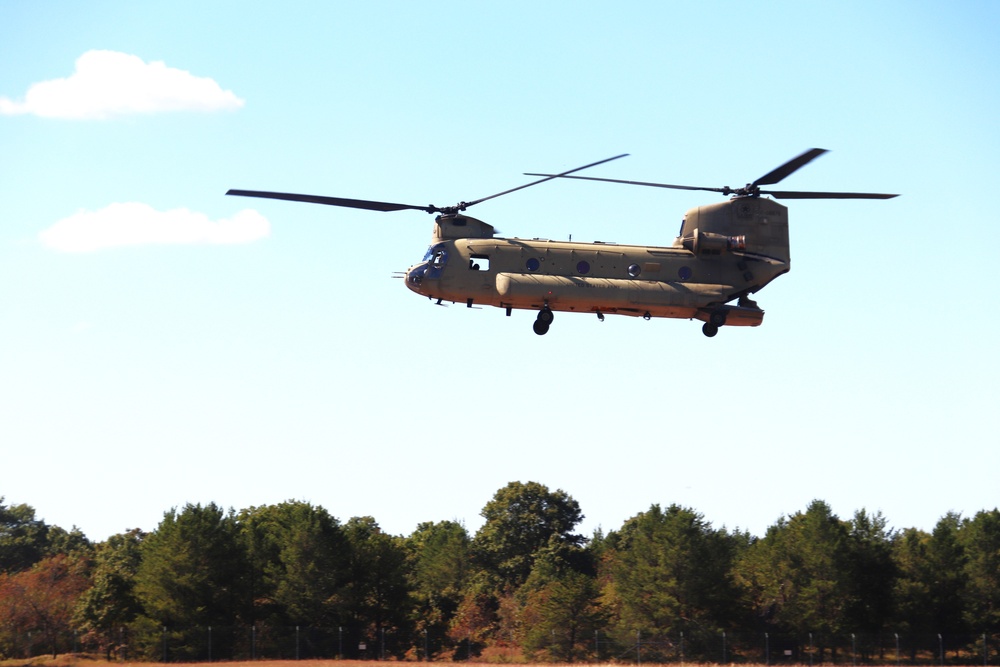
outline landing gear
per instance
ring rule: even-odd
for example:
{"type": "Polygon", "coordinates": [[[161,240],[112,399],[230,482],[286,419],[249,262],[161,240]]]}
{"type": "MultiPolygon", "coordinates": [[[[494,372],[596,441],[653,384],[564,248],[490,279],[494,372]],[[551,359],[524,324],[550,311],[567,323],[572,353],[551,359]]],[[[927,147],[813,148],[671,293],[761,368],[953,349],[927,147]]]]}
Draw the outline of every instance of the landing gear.
{"type": "Polygon", "coordinates": [[[707,337],[714,337],[718,332],[719,328],[717,325],[710,323],[705,323],[702,328],[703,334],[707,337]]]}
{"type": "Polygon", "coordinates": [[[539,312],[533,325],[533,331],[538,335],[543,335],[547,333],[554,318],[553,312],[545,305],[539,312]]]}
{"type": "Polygon", "coordinates": [[[710,314],[709,319],[709,323],[715,327],[716,329],[724,325],[726,321],[726,311],[715,311],[710,314]]]}

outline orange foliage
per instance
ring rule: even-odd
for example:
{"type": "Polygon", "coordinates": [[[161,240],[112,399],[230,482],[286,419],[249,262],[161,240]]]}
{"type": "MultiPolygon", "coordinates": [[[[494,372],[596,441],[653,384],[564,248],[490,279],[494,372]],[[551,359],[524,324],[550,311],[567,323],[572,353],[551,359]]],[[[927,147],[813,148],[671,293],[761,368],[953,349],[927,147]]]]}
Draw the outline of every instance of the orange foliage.
{"type": "Polygon", "coordinates": [[[79,563],[61,554],[41,560],[27,571],[0,575],[0,628],[16,637],[26,637],[30,634],[41,638],[46,648],[55,656],[58,652],[58,638],[69,633],[72,614],[78,598],[90,584],[79,563]]]}

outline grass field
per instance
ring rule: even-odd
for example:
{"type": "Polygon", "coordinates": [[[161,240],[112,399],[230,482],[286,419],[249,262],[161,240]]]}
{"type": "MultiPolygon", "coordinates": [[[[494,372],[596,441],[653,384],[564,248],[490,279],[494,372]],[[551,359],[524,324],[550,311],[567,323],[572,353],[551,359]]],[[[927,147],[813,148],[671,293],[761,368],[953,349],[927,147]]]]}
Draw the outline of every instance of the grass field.
{"type": "MultiPolygon", "coordinates": [[[[227,667],[374,667],[380,661],[332,660],[269,660],[198,663],[111,662],[80,654],[66,654],[54,659],[50,657],[38,657],[27,659],[0,661],[0,667],[123,667],[123,665],[136,665],[142,667],[176,667],[180,665],[187,667],[217,667],[221,664],[227,667]]],[[[496,667],[501,664],[517,664],[523,667],[570,667],[566,664],[551,663],[445,662],[436,664],[452,664],[467,667],[496,667]]],[[[593,667],[617,667],[636,664],[632,662],[618,662],[598,664],[593,667]]],[[[766,667],[762,664],[743,663],[731,663],[743,667],[766,667]]],[[[948,667],[982,667],[982,663],[967,665],[948,665],[948,667]]],[[[789,663],[779,663],[783,667],[805,667],[789,663]]],[[[884,667],[896,667],[896,662],[884,663],[884,667]]],[[[656,667],[656,663],[643,663],[647,667],[656,667]]],[[[839,665],[850,665],[850,661],[835,663],[839,665]]],[[[674,667],[678,667],[680,663],[665,663],[674,667]]],[[[578,667],[591,663],[574,663],[578,667]]],[[[688,665],[713,663],[683,663],[688,665]]],[[[874,667],[871,663],[865,667],[874,667]]],[[[834,663],[823,663],[830,666],[834,663]]]]}

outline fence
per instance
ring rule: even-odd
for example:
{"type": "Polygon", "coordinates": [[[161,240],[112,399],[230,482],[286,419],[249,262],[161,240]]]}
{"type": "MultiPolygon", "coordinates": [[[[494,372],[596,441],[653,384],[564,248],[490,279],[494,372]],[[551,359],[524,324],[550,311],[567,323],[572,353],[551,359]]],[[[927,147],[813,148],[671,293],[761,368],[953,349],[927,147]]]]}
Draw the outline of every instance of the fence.
{"type": "MultiPolygon", "coordinates": [[[[553,630],[549,644],[535,650],[533,658],[563,662],[672,663],[702,662],[723,664],[806,665],[1000,665],[1000,632],[974,635],[905,635],[896,633],[823,635],[815,632],[800,636],[771,633],[689,631],[670,635],[631,633],[625,635],[595,631],[590,636],[553,630]],[[576,637],[570,646],[568,636],[576,637]]],[[[119,661],[143,660],[170,662],[325,659],[425,661],[429,660],[476,661],[485,647],[471,639],[455,640],[439,632],[396,632],[386,629],[370,634],[345,627],[275,626],[260,624],[248,626],[212,626],[193,628],[124,627],[106,637],[103,643],[74,634],[48,635],[28,633],[7,649],[11,657],[30,657],[55,652],[105,652],[119,661]]],[[[512,639],[500,650],[505,661],[518,661],[524,653],[512,639]]]]}

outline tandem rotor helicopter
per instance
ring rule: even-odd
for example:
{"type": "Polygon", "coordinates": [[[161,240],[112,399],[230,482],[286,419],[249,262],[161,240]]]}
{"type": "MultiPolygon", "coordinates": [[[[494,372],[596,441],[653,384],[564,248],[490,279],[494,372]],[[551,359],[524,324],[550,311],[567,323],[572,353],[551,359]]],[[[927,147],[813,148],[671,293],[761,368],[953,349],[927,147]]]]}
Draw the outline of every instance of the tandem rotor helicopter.
{"type": "Polygon", "coordinates": [[[410,290],[436,301],[493,306],[505,309],[508,317],[515,308],[537,311],[532,330],[539,335],[547,334],[556,312],[594,313],[601,322],[609,314],[643,317],[698,319],[703,322],[702,333],[712,338],[722,326],[759,326],[765,314],[750,297],[790,269],[787,208],[772,199],[889,199],[896,194],[761,190],[761,186],[776,184],[824,153],[825,149],[812,148],[741,188],[700,187],[578,176],[574,173],[626,156],[620,155],[556,174],[527,173],[541,179],[472,201],[447,207],[425,206],[301,194],[231,189],[226,194],[303,202],[380,211],[418,210],[436,214],[430,247],[422,261],[404,272],[405,284],[410,290]],[[674,244],[666,247],[497,237],[493,226],[463,213],[470,206],[557,178],[577,179],[664,188],[718,192],[731,199],[687,210],[674,244]]]}

